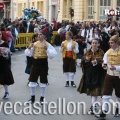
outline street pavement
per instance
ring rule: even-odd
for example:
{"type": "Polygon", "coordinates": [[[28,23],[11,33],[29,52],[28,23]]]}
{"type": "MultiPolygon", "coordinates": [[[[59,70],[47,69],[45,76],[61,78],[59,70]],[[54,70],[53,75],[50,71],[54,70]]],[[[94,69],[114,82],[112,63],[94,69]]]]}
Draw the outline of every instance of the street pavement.
{"type": "MultiPolygon", "coordinates": [[[[37,115],[33,114],[33,113],[28,115],[24,114],[16,115],[13,111],[10,115],[6,115],[3,109],[0,111],[0,120],[40,120],[74,120],[98,120],[93,116],[95,115],[89,115],[87,114],[83,115],[81,111],[82,111],[82,105],[80,108],[80,112],[78,115],[76,111],[73,115],[68,115],[70,114],[66,111],[62,111],[61,109],[64,108],[66,108],[68,102],[73,102],[77,104],[77,102],[82,102],[82,101],[86,103],[86,110],[88,110],[90,108],[91,104],[91,97],[86,95],[87,94],[80,94],[77,92],[77,88],[67,87],[69,88],[64,87],[65,85],[65,75],[63,74],[62,65],[62,59],[61,54],[58,49],[60,48],[56,47],[54,48],[57,50],[58,54],[54,59],[49,59],[49,76],[48,74],[49,85],[47,88],[46,94],[45,95],[45,99],[47,102],[51,102],[52,101],[58,103],[60,99],[61,100],[65,101],[65,106],[64,104],[57,106],[58,108],[56,113],[54,114],[53,115],[48,113],[48,114],[43,113],[43,112],[37,115]]],[[[9,94],[10,92],[9,99],[7,100],[3,100],[2,98],[4,94],[4,90],[3,87],[0,86],[0,102],[6,104],[4,103],[10,102],[14,103],[19,101],[23,103],[27,101],[30,97],[30,93],[29,88],[27,85],[29,75],[25,74],[26,61],[26,57],[24,54],[24,50],[20,51],[16,51],[12,56],[12,70],[15,82],[15,84],[10,86],[9,87],[9,94]]],[[[75,76],[75,83],[78,87],[82,74],[81,68],[78,64],[75,76]]],[[[39,102],[41,90],[42,89],[38,86],[36,89],[36,101],[38,101],[39,102]]],[[[116,118],[113,115],[109,114],[111,115],[107,115],[107,120],[116,120],[120,119],[120,117],[116,118]]],[[[23,107],[17,106],[17,111],[25,107],[23,107]]],[[[115,97],[114,94],[112,99],[115,100],[115,97]]],[[[101,97],[97,100],[101,102],[101,97]]],[[[71,113],[72,111],[72,107],[70,107],[71,113]]],[[[48,111],[46,106],[45,110],[48,111]]],[[[40,106],[42,110],[43,107],[40,106]]]]}

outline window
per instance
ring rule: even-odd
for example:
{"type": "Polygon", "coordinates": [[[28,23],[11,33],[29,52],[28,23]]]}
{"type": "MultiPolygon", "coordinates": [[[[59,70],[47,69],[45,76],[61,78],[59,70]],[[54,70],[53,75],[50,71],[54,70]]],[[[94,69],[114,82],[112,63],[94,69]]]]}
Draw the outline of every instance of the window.
{"type": "Polygon", "coordinates": [[[34,7],[34,2],[32,2],[32,6],[34,7]]]}
{"type": "Polygon", "coordinates": [[[22,7],[22,3],[18,3],[18,17],[21,17],[22,15],[22,11],[21,13],[22,7]]]}
{"type": "Polygon", "coordinates": [[[105,16],[104,11],[105,9],[109,9],[110,11],[111,4],[111,0],[100,0],[100,4],[99,13],[100,17],[99,15],[100,20],[107,20],[107,16],[105,16]]]}
{"type": "Polygon", "coordinates": [[[94,8],[94,0],[88,0],[88,19],[93,19],[93,16],[94,12],[93,14],[94,8]]]}
{"type": "Polygon", "coordinates": [[[67,18],[67,0],[64,0],[64,3],[63,8],[64,6],[63,11],[64,9],[63,14],[63,18],[67,18]]]}
{"type": "Polygon", "coordinates": [[[117,9],[118,7],[120,11],[120,0],[117,0],[117,9]]]}
{"type": "Polygon", "coordinates": [[[24,3],[24,8],[26,8],[26,3],[24,3]]]}

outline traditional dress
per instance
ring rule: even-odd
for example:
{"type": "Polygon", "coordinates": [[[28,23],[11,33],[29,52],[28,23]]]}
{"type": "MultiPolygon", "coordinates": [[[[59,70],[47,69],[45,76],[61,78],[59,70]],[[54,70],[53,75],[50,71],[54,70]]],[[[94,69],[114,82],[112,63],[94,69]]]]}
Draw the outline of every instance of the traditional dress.
{"type": "Polygon", "coordinates": [[[13,74],[12,76],[11,67],[11,60],[9,47],[7,43],[6,42],[2,42],[0,45],[0,49],[4,49],[5,53],[6,54],[1,54],[0,52],[0,84],[3,85],[10,85],[14,83],[13,74]]]}
{"type": "Polygon", "coordinates": [[[5,94],[4,94],[3,98],[8,98],[9,97],[8,86],[9,85],[10,85],[14,84],[14,80],[11,70],[11,60],[9,47],[7,43],[3,41],[0,43],[0,46],[0,84],[4,86],[5,90],[5,94]],[[4,51],[4,53],[1,52],[2,51],[4,51]]]}
{"type": "Polygon", "coordinates": [[[62,52],[63,62],[63,72],[65,73],[66,77],[66,86],[64,87],[68,87],[69,85],[69,81],[71,81],[71,85],[74,87],[76,87],[76,85],[74,83],[74,75],[76,71],[76,64],[75,66],[76,54],[79,52],[78,47],[78,43],[72,40],[72,39],[68,41],[69,40],[66,40],[61,43],[65,45],[64,46],[63,48],[60,48],[60,52],[62,52]],[[76,48],[73,48],[74,47],[76,48]]]}
{"type": "Polygon", "coordinates": [[[92,103],[90,108],[88,112],[88,114],[94,114],[93,108],[94,109],[96,109],[95,103],[97,102],[97,96],[101,96],[102,94],[102,85],[105,73],[104,69],[102,67],[102,61],[103,61],[102,59],[104,54],[102,50],[100,49],[96,49],[98,50],[94,51],[91,49],[89,49],[85,54],[82,59],[81,63],[83,74],[81,79],[80,82],[79,86],[77,90],[78,92],[88,94],[86,95],[91,96],[91,99],[92,103]],[[95,63],[93,65],[92,62],[94,59],[95,63]],[[86,60],[86,57],[90,58],[88,59],[90,60],[86,60]]]}
{"type": "Polygon", "coordinates": [[[57,54],[57,53],[53,46],[51,46],[48,42],[44,40],[45,41],[39,42],[41,41],[38,41],[34,43],[34,47],[31,49],[27,49],[26,51],[26,55],[31,54],[32,57],[33,55],[33,64],[30,75],[29,80],[30,81],[29,86],[31,90],[31,97],[30,101],[32,104],[35,100],[35,89],[38,84],[37,83],[39,75],[40,77],[40,83],[41,83],[40,85],[42,88],[41,96],[40,101],[42,102],[44,98],[45,91],[48,83],[47,74],[48,76],[48,58],[52,58],[51,59],[55,57],[57,54]],[[46,49],[42,46],[45,44],[47,45],[47,50],[44,50],[46,49]]]}
{"type": "Polygon", "coordinates": [[[104,54],[102,50],[101,49],[95,50],[97,51],[92,51],[92,49],[89,49],[85,54],[83,57],[81,62],[83,74],[81,79],[80,82],[79,86],[77,90],[78,92],[82,93],[86,93],[87,95],[94,96],[101,96],[102,85],[105,72],[102,67],[103,56],[104,54]],[[92,60],[96,60],[97,65],[96,63],[94,66],[91,62],[92,60]],[[86,61],[85,58],[87,55],[90,59],[90,61],[86,61]]]}

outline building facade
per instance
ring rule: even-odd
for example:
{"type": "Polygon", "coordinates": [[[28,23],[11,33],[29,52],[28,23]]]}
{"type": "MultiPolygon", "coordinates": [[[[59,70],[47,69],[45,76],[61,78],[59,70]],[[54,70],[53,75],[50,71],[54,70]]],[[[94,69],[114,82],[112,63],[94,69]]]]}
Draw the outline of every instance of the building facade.
{"type": "Polygon", "coordinates": [[[24,15],[23,14],[22,10],[25,8],[31,8],[32,6],[36,7],[34,8],[40,10],[40,11],[44,17],[46,19],[50,22],[51,22],[53,18],[54,19],[56,20],[57,18],[58,0],[11,0],[11,17],[13,20],[17,17],[20,18],[24,15]]]}
{"type": "Polygon", "coordinates": [[[48,15],[48,11],[47,13],[48,9],[48,7],[49,5],[47,0],[11,0],[11,9],[12,7],[11,12],[11,17],[13,21],[15,18],[22,18],[23,14],[22,10],[25,8],[30,8],[34,6],[35,8],[36,9],[37,9],[41,12],[45,19],[47,19],[48,15]]]}
{"type": "MultiPolygon", "coordinates": [[[[120,11],[120,0],[0,0],[1,1],[3,1],[5,5],[4,10],[4,17],[11,18],[12,18],[13,21],[16,17],[20,18],[24,15],[23,14],[22,10],[25,8],[31,8],[33,5],[36,9],[40,10],[45,19],[46,19],[50,22],[54,19],[57,21],[67,20],[71,20],[71,17],[69,13],[69,9],[71,6],[74,10],[74,17],[72,17],[72,19],[74,22],[79,21],[93,21],[107,20],[108,16],[105,16],[104,14],[104,10],[107,9],[114,9],[119,8],[120,11]]],[[[115,15],[114,18],[115,20],[115,15]]]]}
{"type": "Polygon", "coordinates": [[[0,3],[3,3],[4,5],[4,6],[3,10],[0,10],[0,19],[4,18],[2,17],[6,18],[10,18],[10,4],[11,0],[0,0],[0,3]]]}
{"type": "MultiPolygon", "coordinates": [[[[103,20],[107,20],[108,16],[105,16],[104,11],[106,9],[114,9],[119,8],[120,10],[120,0],[57,0],[60,1],[59,13],[58,17],[58,21],[67,20],[71,20],[71,18],[69,14],[69,7],[70,9],[71,5],[74,10],[74,17],[72,18],[74,22],[79,21],[91,21],[89,20],[94,21],[92,20],[98,21],[103,20]]],[[[115,17],[114,18],[115,20],[115,17]]]]}

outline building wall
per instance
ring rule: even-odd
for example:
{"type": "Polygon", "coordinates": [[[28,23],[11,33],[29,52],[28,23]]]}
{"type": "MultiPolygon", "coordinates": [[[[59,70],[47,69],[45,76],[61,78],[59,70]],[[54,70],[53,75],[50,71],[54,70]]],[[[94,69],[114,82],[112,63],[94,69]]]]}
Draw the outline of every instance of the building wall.
{"type": "MultiPolygon", "coordinates": [[[[72,19],[74,22],[81,21],[94,21],[92,20],[99,21],[100,19],[100,15],[99,17],[100,9],[100,0],[94,0],[94,12],[93,17],[92,19],[88,19],[88,4],[89,0],[29,0],[30,2],[29,7],[30,5],[30,9],[33,6],[41,11],[45,19],[47,19],[50,23],[53,18],[58,21],[66,20],[70,20],[71,21],[71,18],[69,14],[69,7],[70,9],[71,5],[74,10],[74,17],[72,19]]],[[[23,14],[22,10],[27,7],[28,7],[28,0],[13,0],[14,5],[10,7],[14,9],[12,9],[11,12],[12,19],[17,17],[21,18],[23,14]]],[[[116,9],[117,7],[117,0],[111,0],[111,4],[110,8],[116,9]]],[[[115,20],[115,17],[114,18],[115,20]]]]}
{"type": "MultiPolygon", "coordinates": [[[[74,17],[71,19],[75,22],[80,21],[91,21],[96,20],[94,21],[99,21],[100,19],[99,14],[100,10],[99,6],[100,8],[100,0],[94,0],[94,6],[93,19],[88,19],[88,4],[89,0],[64,0],[60,0],[60,11],[58,16],[58,20],[57,21],[67,20],[71,20],[70,18],[69,11],[69,7],[72,6],[72,7],[74,10],[74,17]],[[72,1],[72,5],[71,6],[71,1],[72,1]]],[[[111,0],[111,4],[110,8],[116,9],[117,7],[117,0],[111,0]]],[[[115,17],[114,18],[115,20],[115,17]]]]}
{"type": "Polygon", "coordinates": [[[25,8],[29,8],[27,7],[31,8],[33,5],[36,9],[40,10],[45,19],[47,18],[47,2],[48,0],[17,0],[13,0],[13,4],[14,3],[17,5],[13,7],[13,12],[11,9],[11,16],[14,16],[14,20],[16,17],[21,18],[23,16],[23,12],[21,11],[25,8]],[[29,1],[29,5],[28,2],[28,1],[29,1]]]}
{"type": "Polygon", "coordinates": [[[49,0],[49,20],[48,20],[51,24],[51,22],[53,19],[57,20],[58,18],[58,0],[49,0]]]}

